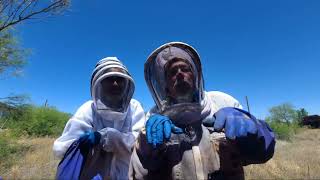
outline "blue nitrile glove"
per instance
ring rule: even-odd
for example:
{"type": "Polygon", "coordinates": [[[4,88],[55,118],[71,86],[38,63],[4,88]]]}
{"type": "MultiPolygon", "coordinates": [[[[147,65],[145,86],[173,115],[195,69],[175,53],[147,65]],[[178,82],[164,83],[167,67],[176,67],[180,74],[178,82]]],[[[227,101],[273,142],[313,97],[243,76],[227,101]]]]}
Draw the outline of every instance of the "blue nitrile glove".
{"type": "Polygon", "coordinates": [[[257,127],[256,118],[252,119],[250,114],[249,113],[245,113],[245,111],[235,108],[230,107],[226,107],[221,109],[213,115],[215,119],[214,124],[214,130],[220,131],[224,128],[225,133],[226,137],[233,140],[238,137],[244,137],[248,135],[248,133],[255,134],[257,133],[257,127]]]}
{"type": "Polygon", "coordinates": [[[90,132],[86,132],[80,136],[79,140],[81,145],[81,147],[91,148],[92,147],[95,145],[99,144],[101,138],[101,134],[98,132],[88,131],[90,132]]]}
{"type": "Polygon", "coordinates": [[[147,121],[146,126],[146,130],[147,142],[153,146],[155,148],[158,146],[156,145],[160,145],[164,143],[164,140],[169,140],[171,136],[171,133],[179,134],[183,133],[183,130],[180,128],[175,126],[170,119],[166,116],[165,116],[158,114],[153,114],[147,121]]]}
{"type": "Polygon", "coordinates": [[[266,122],[257,119],[249,113],[241,109],[229,107],[223,108],[214,114],[215,120],[214,125],[214,129],[218,131],[222,130],[224,127],[225,133],[227,138],[231,139],[236,140],[241,153],[245,156],[247,161],[244,162],[244,164],[259,163],[264,163],[273,156],[275,144],[275,137],[273,132],[266,122]]]}
{"type": "Polygon", "coordinates": [[[98,173],[98,174],[91,179],[92,180],[103,180],[102,176],[98,173]]]}

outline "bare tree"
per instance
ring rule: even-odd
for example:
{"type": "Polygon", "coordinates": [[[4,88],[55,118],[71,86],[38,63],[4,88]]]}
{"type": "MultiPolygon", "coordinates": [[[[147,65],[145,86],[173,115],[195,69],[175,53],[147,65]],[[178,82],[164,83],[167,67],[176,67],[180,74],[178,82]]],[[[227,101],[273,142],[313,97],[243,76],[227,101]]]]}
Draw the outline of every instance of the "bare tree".
{"type": "Polygon", "coordinates": [[[53,15],[60,13],[68,7],[70,0],[0,0],[0,32],[9,27],[19,23],[26,20],[42,17],[45,17],[53,15]]]}

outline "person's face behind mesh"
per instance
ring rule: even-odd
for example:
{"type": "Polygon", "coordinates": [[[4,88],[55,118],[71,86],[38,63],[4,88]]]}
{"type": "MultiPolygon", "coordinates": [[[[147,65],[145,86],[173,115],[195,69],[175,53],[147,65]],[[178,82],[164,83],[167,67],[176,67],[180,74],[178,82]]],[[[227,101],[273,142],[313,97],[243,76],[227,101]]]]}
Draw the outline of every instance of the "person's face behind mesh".
{"type": "Polygon", "coordinates": [[[178,59],[174,59],[166,68],[167,89],[169,97],[174,98],[172,99],[187,98],[192,98],[192,96],[194,88],[194,76],[190,66],[187,62],[178,59]]]}
{"type": "MultiPolygon", "coordinates": [[[[122,77],[116,76],[112,76],[106,78],[101,81],[101,85],[103,90],[104,98],[111,107],[120,107],[122,104],[122,102],[125,92],[128,81],[128,80],[122,77]]],[[[116,69],[112,71],[121,71],[118,69],[116,69]]]]}

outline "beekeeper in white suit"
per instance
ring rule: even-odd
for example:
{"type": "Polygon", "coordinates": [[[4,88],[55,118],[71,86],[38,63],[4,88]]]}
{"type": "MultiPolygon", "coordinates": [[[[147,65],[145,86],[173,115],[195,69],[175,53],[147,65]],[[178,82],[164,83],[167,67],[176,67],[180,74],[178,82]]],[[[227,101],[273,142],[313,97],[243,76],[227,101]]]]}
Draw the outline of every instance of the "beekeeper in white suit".
{"type": "Polygon", "coordinates": [[[243,166],[254,163],[264,163],[273,156],[275,142],[273,132],[264,121],[258,120],[251,114],[243,110],[239,102],[231,96],[225,93],[217,91],[204,91],[201,62],[198,54],[194,48],[187,44],[179,42],[171,42],[161,46],[151,53],[145,64],[145,79],[156,105],[148,113],[145,128],[140,134],[137,140],[130,164],[130,179],[137,179],[231,179],[244,179],[243,166]]]}
{"type": "Polygon", "coordinates": [[[93,146],[93,150],[89,154],[82,170],[81,179],[91,179],[98,174],[101,178],[116,179],[128,179],[128,167],[133,146],[140,129],[144,126],[145,120],[144,111],[138,101],[132,98],[135,89],[134,82],[127,69],[116,57],[107,57],[98,62],[92,74],[91,81],[91,93],[92,99],[82,105],[67,123],[61,136],[54,142],[53,151],[57,157],[63,157],[68,148],[73,142],[81,137],[85,136],[89,136],[88,146],[93,146]]]}

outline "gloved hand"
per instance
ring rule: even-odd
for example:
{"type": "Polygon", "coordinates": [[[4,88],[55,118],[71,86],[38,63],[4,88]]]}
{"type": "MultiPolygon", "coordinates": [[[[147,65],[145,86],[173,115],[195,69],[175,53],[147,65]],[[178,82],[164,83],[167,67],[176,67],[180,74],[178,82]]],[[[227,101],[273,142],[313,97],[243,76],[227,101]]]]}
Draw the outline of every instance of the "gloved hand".
{"type": "Polygon", "coordinates": [[[95,132],[91,131],[90,132],[86,132],[80,136],[79,140],[82,147],[90,148],[94,146],[95,145],[99,144],[101,138],[101,134],[99,132],[95,132]]]}
{"type": "Polygon", "coordinates": [[[165,116],[158,114],[154,114],[147,120],[146,127],[146,132],[147,140],[148,144],[150,144],[155,148],[158,146],[156,145],[160,145],[164,143],[164,140],[169,140],[171,136],[171,133],[179,134],[183,133],[183,130],[180,128],[175,126],[170,119],[166,116],[165,116]]]}
{"type": "Polygon", "coordinates": [[[214,130],[221,131],[224,127],[225,134],[228,139],[236,140],[239,149],[245,160],[243,163],[245,165],[253,163],[263,163],[270,159],[274,155],[275,142],[275,138],[274,134],[272,130],[265,121],[258,120],[253,116],[247,112],[243,110],[230,107],[226,107],[228,108],[223,108],[214,114],[215,119],[214,126],[214,130]]]}
{"type": "Polygon", "coordinates": [[[214,124],[214,130],[220,131],[224,129],[226,137],[233,140],[240,137],[245,137],[249,134],[248,133],[252,134],[256,134],[257,132],[257,123],[255,117],[251,118],[250,114],[240,109],[230,107],[226,107],[221,109],[217,112],[214,115],[215,119],[214,124]]]}

